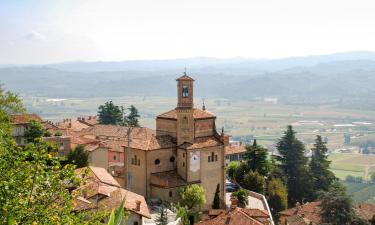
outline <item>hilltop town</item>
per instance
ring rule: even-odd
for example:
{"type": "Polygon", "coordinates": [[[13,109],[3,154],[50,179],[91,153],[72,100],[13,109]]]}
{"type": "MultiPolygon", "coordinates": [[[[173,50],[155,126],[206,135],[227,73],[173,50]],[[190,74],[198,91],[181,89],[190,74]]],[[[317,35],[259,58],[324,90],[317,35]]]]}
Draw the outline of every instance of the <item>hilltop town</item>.
{"type": "MultiPolygon", "coordinates": [[[[83,181],[80,185],[72,187],[75,202],[72,211],[77,213],[99,210],[104,212],[114,210],[122,205],[128,214],[127,224],[137,225],[146,224],[182,224],[198,224],[202,225],[217,224],[284,224],[292,225],[321,223],[322,199],[316,194],[318,190],[313,189],[296,195],[294,199],[285,193],[286,189],[283,179],[273,167],[277,166],[268,161],[267,150],[255,143],[233,142],[230,134],[216,126],[216,116],[206,108],[205,104],[198,108],[194,102],[194,79],[185,73],[177,79],[177,101],[170,111],[159,114],[155,119],[156,129],[139,126],[137,119],[126,124],[105,122],[100,114],[73,118],[68,118],[55,122],[44,120],[36,114],[11,114],[11,122],[14,127],[12,135],[19,147],[28,146],[30,142],[30,133],[39,123],[44,131],[43,141],[57,146],[58,157],[76,165],[75,175],[83,181]],[[194,197],[182,207],[184,195],[189,195],[189,190],[194,197]],[[88,161],[82,165],[77,162],[86,157],[88,161]],[[205,199],[194,203],[193,198],[205,199]],[[312,203],[302,199],[312,199],[312,203]],[[75,157],[73,161],[68,160],[75,157]]],[[[374,221],[375,205],[363,203],[353,207],[353,212],[364,221],[374,221]]],[[[293,188],[302,189],[298,180],[295,187],[289,186],[289,191],[293,188]]],[[[316,149],[323,147],[317,138],[316,149]]],[[[330,187],[317,187],[329,192],[330,187]]],[[[107,102],[107,106],[114,107],[112,102],[107,102]]],[[[326,176],[334,176],[330,171],[326,176]]],[[[326,184],[331,186],[332,181],[326,184]]]]}

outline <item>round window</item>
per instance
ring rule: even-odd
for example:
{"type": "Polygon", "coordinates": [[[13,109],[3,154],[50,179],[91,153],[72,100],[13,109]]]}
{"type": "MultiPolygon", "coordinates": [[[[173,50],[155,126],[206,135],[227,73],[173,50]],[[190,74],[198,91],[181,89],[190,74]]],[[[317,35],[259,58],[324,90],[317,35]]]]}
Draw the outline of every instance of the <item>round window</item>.
{"type": "Polygon", "coordinates": [[[160,163],[160,159],[156,159],[154,163],[156,164],[154,165],[159,165],[160,163]]]}
{"type": "Polygon", "coordinates": [[[171,157],[170,158],[170,162],[174,162],[175,161],[175,157],[173,156],[171,157]]]}

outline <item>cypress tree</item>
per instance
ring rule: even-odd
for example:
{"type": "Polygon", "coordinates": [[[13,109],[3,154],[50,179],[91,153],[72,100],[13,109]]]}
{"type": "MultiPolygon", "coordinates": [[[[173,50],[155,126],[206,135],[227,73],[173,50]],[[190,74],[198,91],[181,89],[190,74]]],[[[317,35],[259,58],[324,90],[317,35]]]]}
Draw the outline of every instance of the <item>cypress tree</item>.
{"type": "Polygon", "coordinates": [[[220,195],[219,197],[220,191],[220,186],[218,183],[217,185],[214,197],[212,208],[215,209],[220,209],[220,195]]]}
{"type": "Polygon", "coordinates": [[[328,150],[326,146],[326,143],[322,140],[321,136],[318,135],[315,141],[314,148],[312,148],[312,157],[310,163],[310,169],[312,174],[313,180],[314,192],[324,191],[328,191],[330,189],[329,188],[336,179],[336,178],[333,173],[329,170],[330,165],[330,161],[327,158],[327,154],[328,150]]]}
{"type": "Polygon", "coordinates": [[[139,127],[139,120],[138,120],[140,117],[138,110],[134,105],[132,105],[128,108],[129,112],[129,115],[124,118],[124,122],[126,126],[139,127]]]}
{"type": "Polygon", "coordinates": [[[287,181],[288,195],[288,203],[292,206],[297,202],[301,202],[311,199],[311,183],[309,167],[307,165],[308,161],[307,157],[304,156],[305,148],[302,142],[297,139],[295,135],[295,132],[289,124],[283,136],[279,140],[277,144],[277,149],[279,153],[277,159],[280,163],[280,167],[283,171],[286,176],[287,181]]]}
{"type": "Polygon", "coordinates": [[[252,171],[257,172],[261,175],[263,176],[267,176],[270,168],[270,164],[267,158],[268,153],[267,149],[262,147],[262,146],[257,145],[257,143],[255,139],[252,146],[246,146],[246,152],[244,156],[245,162],[247,164],[247,168],[252,171]]]}

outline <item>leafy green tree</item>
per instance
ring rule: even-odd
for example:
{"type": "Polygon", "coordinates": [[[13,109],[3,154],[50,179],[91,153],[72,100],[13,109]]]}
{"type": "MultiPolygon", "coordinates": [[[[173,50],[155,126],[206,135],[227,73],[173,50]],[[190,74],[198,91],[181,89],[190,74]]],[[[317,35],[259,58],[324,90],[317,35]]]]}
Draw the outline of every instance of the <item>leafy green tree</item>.
{"type": "Polygon", "coordinates": [[[88,152],[85,150],[83,145],[77,145],[76,148],[70,151],[67,157],[67,163],[72,164],[76,166],[76,168],[80,168],[88,166],[88,152]]]}
{"type": "Polygon", "coordinates": [[[330,161],[327,158],[327,154],[328,150],[324,141],[323,143],[321,136],[317,135],[315,143],[312,149],[312,155],[310,163],[310,168],[312,176],[314,189],[315,192],[324,191],[328,191],[328,190],[331,185],[336,179],[335,175],[329,170],[330,165],[330,161]]]}
{"type": "Polygon", "coordinates": [[[246,152],[244,156],[245,161],[249,170],[256,171],[263,176],[267,176],[270,168],[270,164],[268,158],[267,160],[268,153],[267,149],[262,147],[262,146],[257,145],[256,139],[255,141],[254,139],[253,145],[249,146],[251,145],[246,146],[246,152]]]}
{"type": "Polygon", "coordinates": [[[256,171],[255,172],[251,171],[245,175],[243,182],[242,187],[248,190],[256,192],[262,194],[264,194],[265,184],[265,178],[256,171]]]}
{"type": "Polygon", "coordinates": [[[239,163],[236,161],[232,161],[234,162],[230,162],[227,168],[227,174],[230,180],[231,179],[232,181],[235,180],[235,174],[239,166],[239,163]]]}
{"type": "Polygon", "coordinates": [[[215,193],[213,202],[212,207],[214,209],[220,209],[220,184],[217,184],[216,190],[215,193]]]}
{"type": "Polygon", "coordinates": [[[187,207],[182,207],[178,205],[177,207],[176,214],[176,219],[180,218],[182,223],[182,225],[190,225],[188,217],[188,212],[186,208],[187,207]]]}
{"type": "Polygon", "coordinates": [[[352,199],[347,195],[345,187],[340,183],[336,181],[331,186],[328,192],[322,192],[320,197],[321,201],[321,221],[324,223],[334,225],[348,225],[357,224],[357,225],[364,224],[368,224],[364,220],[358,217],[355,213],[353,209],[352,199]]]}
{"type": "Polygon", "coordinates": [[[277,178],[272,178],[267,184],[267,200],[271,210],[273,216],[275,221],[278,221],[279,217],[279,212],[284,210],[287,209],[288,205],[287,200],[287,189],[282,180],[277,178]]]}
{"type": "Polygon", "coordinates": [[[124,123],[126,126],[139,127],[139,120],[140,116],[137,108],[133,105],[132,105],[127,109],[129,110],[129,114],[124,118],[124,123]]]}
{"type": "Polygon", "coordinates": [[[60,131],[58,131],[53,135],[57,137],[59,136],[63,136],[63,133],[60,131]]]}
{"type": "Polygon", "coordinates": [[[242,185],[244,180],[245,175],[249,172],[249,170],[246,163],[242,162],[241,162],[235,172],[235,181],[240,184],[242,185]]]}
{"type": "Polygon", "coordinates": [[[305,148],[302,142],[297,139],[295,135],[295,132],[292,128],[292,126],[288,126],[284,134],[278,142],[276,146],[280,156],[276,156],[281,168],[286,176],[287,181],[288,195],[288,203],[292,206],[297,202],[302,202],[307,200],[311,200],[312,192],[311,175],[309,169],[307,165],[308,159],[304,156],[305,148]]]}
{"type": "Polygon", "coordinates": [[[243,207],[247,206],[248,202],[248,193],[245,189],[241,189],[237,191],[232,193],[231,195],[232,197],[236,197],[238,200],[239,206],[243,207]]]}
{"type": "Polygon", "coordinates": [[[186,186],[179,189],[178,194],[180,201],[179,201],[182,207],[187,207],[188,211],[196,207],[200,207],[201,206],[206,202],[204,189],[200,186],[196,184],[192,184],[186,186]]]}
{"type": "Polygon", "coordinates": [[[159,213],[155,221],[156,223],[156,225],[167,225],[168,223],[168,208],[164,205],[166,204],[161,204],[161,206],[159,210],[159,213]]]}
{"type": "Polygon", "coordinates": [[[24,134],[24,136],[26,140],[26,142],[31,142],[40,141],[41,138],[45,135],[46,131],[46,130],[39,121],[32,120],[28,125],[24,134]]]}
{"type": "Polygon", "coordinates": [[[121,106],[119,106],[115,105],[112,101],[108,101],[110,102],[106,102],[104,105],[100,105],[98,109],[98,122],[101,124],[107,124],[120,125],[124,123],[124,108],[121,106]]]}

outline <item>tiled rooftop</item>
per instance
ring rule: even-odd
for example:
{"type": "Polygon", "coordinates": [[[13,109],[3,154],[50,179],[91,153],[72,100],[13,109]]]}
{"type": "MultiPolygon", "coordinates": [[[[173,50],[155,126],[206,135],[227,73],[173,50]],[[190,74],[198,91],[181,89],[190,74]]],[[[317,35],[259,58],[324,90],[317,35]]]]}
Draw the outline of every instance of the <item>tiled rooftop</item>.
{"type": "Polygon", "coordinates": [[[11,120],[13,124],[25,124],[29,123],[33,120],[40,122],[42,122],[42,119],[36,114],[23,114],[21,115],[11,115],[11,120]]]}
{"type": "MultiPolygon", "coordinates": [[[[194,110],[193,115],[194,119],[202,119],[211,118],[215,118],[215,115],[208,111],[195,108],[192,110],[194,110]]],[[[157,116],[157,118],[175,119],[177,119],[177,113],[176,109],[174,109],[157,116]]]]}

